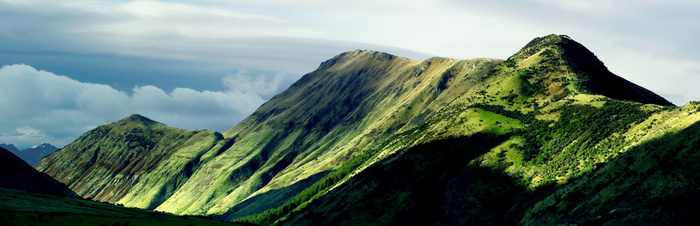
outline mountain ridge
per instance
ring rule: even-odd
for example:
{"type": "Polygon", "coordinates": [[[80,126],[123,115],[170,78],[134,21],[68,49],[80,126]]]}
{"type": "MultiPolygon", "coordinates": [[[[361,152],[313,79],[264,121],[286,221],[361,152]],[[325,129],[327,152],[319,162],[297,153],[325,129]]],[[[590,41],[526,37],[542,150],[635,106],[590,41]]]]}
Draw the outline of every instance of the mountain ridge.
{"type": "MultiPolygon", "coordinates": [[[[41,162],[37,167],[75,188],[84,197],[177,214],[211,215],[221,219],[257,224],[298,223],[368,223],[374,216],[350,211],[337,197],[377,197],[360,185],[378,183],[377,179],[398,176],[390,173],[408,169],[407,183],[440,185],[449,197],[458,197],[461,184],[472,179],[488,184],[494,182],[472,173],[486,171],[498,176],[496,182],[506,185],[515,184],[514,190],[503,190],[502,194],[539,192],[583,178],[626,150],[633,150],[665,134],[689,128],[700,120],[695,106],[675,107],[657,95],[609,72],[591,52],[566,36],[549,35],[534,40],[507,60],[485,59],[457,60],[437,57],[416,61],[380,52],[359,50],[342,53],[330,59],[261,106],[250,116],[225,132],[199,131],[202,137],[174,135],[156,139],[145,139],[166,126],[131,116],[88,133],[60,151],[41,162]],[[77,158],[86,151],[103,150],[108,157],[132,170],[121,171],[106,180],[93,172],[76,176],[57,172],[73,160],[77,171],[86,168],[113,170],[105,160],[87,167],[88,158],[77,158]],[[161,160],[136,165],[119,157],[138,149],[147,153],[156,146],[180,142],[159,155],[161,160]],[[424,164],[405,164],[412,161],[425,159],[428,154],[420,150],[429,150],[454,156],[465,164],[453,164],[439,156],[424,164]],[[115,136],[150,141],[115,147],[115,136]],[[426,170],[447,179],[428,182],[420,173],[426,170]],[[623,87],[624,93],[607,91],[607,87],[623,87]],[[474,142],[478,143],[478,149],[458,148],[474,142]],[[446,174],[435,173],[442,167],[450,167],[446,174]],[[491,137],[482,143],[474,138],[491,137]],[[248,204],[257,207],[245,209],[248,204]]],[[[382,188],[393,195],[386,198],[355,199],[352,206],[370,213],[391,213],[397,216],[421,216],[409,202],[428,190],[415,186],[382,188]],[[373,208],[372,202],[397,204],[386,210],[373,208]]],[[[455,198],[453,215],[440,217],[436,212],[424,211],[437,222],[491,222],[485,218],[451,218],[465,213],[471,199],[455,198]]],[[[516,201],[549,205],[537,196],[522,195],[516,201]]],[[[518,206],[518,213],[542,213],[539,208],[518,206]]],[[[488,193],[493,186],[468,188],[480,194],[488,193]]],[[[399,223],[400,218],[387,217],[380,222],[399,223]]],[[[488,213],[487,209],[475,209],[476,215],[488,213]]],[[[173,128],[163,134],[183,134],[173,128]]],[[[426,193],[437,199],[445,198],[441,194],[426,193]]],[[[477,201],[481,197],[463,196],[477,201]]],[[[501,205],[494,208],[502,213],[501,205]]]]}

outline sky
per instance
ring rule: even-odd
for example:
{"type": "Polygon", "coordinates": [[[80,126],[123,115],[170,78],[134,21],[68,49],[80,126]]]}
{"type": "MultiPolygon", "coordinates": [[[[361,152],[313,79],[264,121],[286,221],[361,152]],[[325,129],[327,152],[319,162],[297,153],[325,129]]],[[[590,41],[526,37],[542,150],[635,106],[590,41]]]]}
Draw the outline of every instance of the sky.
{"type": "Polygon", "coordinates": [[[205,129],[225,131],[249,115],[259,106],[328,59],[342,52],[363,49],[382,51],[416,60],[437,56],[459,59],[488,58],[506,59],[532,39],[550,34],[566,34],[593,51],[612,72],[663,96],[679,106],[700,98],[700,45],[700,2],[687,0],[648,1],[501,0],[497,1],[451,0],[372,0],[336,1],[304,0],[290,1],[188,0],[0,0],[0,143],[11,143],[20,148],[46,142],[62,147],[93,128],[137,113],[168,125],[186,129],[205,129]]]}

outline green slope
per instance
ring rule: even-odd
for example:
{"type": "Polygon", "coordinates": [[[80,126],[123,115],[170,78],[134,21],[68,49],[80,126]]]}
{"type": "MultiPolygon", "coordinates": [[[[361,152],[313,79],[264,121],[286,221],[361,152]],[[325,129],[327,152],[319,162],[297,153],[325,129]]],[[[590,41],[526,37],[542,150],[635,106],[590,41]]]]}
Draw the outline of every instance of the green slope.
{"type": "MultiPolygon", "coordinates": [[[[540,220],[553,219],[551,223],[578,209],[592,209],[587,206],[562,206],[559,213],[552,211],[552,196],[602,170],[620,156],[668,135],[691,128],[700,118],[692,104],[678,109],[659,96],[613,74],[587,49],[566,36],[551,35],[535,39],[507,60],[486,59],[458,60],[439,58],[414,61],[384,53],[360,50],[341,54],[325,62],[316,70],[304,76],[287,90],[277,95],[236,126],[220,134],[208,131],[183,131],[150,121],[125,119],[93,130],[39,164],[38,168],[68,185],[84,197],[178,214],[213,215],[220,219],[262,224],[286,223],[327,224],[401,223],[411,219],[448,224],[463,223],[536,223],[540,220]]],[[[602,205],[598,211],[613,211],[602,205]]],[[[602,191],[611,185],[602,182],[602,191]]],[[[582,216],[577,222],[591,221],[582,216]]]]}
{"type": "Polygon", "coordinates": [[[68,226],[79,225],[164,225],[172,226],[207,225],[237,225],[215,221],[210,219],[188,216],[176,216],[168,214],[123,207],[97,202],[80,199],[40,194],[8,189],[0,188],[3,195],[0,198],[0,225],[32,225],[39,226],[43,225],[52,226],[64,225],[68,226]]]}

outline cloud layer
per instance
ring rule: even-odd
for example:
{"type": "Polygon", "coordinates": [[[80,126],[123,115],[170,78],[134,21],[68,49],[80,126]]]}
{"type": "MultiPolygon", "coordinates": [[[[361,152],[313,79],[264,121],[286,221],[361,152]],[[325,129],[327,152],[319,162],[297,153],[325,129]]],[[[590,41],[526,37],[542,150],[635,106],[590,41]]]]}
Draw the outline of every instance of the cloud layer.
{"type": "Polygon", "coordinates": [[[281,75],[273,76],[266,81],[266,76],[259,76],[260,80],[252,80],[241,74],[227,78],[224,84],[229,84],[226,91],[198,91],[186,88],[176,88],[168,92],[151,85],[133,87],[131,93],[120,91],[103,84],[85,83],[44,71],[40,71],[26,65],[13,65],[0,68],[0,106],[0,118],[4,119],[0,125],[0,141],[14,144],[21,147],[46,142],[56,145],[65,145],[81,134],[95,127],[108,122],[115,121],[134,113],[140,114],[172,126],[188,129],[210,129],[222,131],[231,127],[255,110],[264,101],[261,96],[268,95],[277,90],[274,84],[279,84],[281,75]],[[241,80],[236,77],[245,78],[241,80]]]}
{"type": "Polygon", "coordinates": [[[591,1],[517,0],[489,1],[423,0],[408,1],[320,1],[312,0],[284,1],[202,0],[198,1],[164,0],[0,0],[0,65],[13,65],[2,68],[1,92],[5,95],[0,112],[0,142],[27,141],[66,143],[93,127],[137,112],[177,127],[224,130],[233,125],[261,103],[284,89],[303,74],[312,71],[323,61],[345,51],[364,49],[383,51],[420,60],[434,55],[462,59],[481,57],[507,58],[533,38],[553,33],[569,35],[589,48],[615,73],[655,92],[680,105],[699,99],[700,69],[700,22],[700,2],[684,0],[655,1],[649,0],[619,2],[598,0],[591,1]]]}

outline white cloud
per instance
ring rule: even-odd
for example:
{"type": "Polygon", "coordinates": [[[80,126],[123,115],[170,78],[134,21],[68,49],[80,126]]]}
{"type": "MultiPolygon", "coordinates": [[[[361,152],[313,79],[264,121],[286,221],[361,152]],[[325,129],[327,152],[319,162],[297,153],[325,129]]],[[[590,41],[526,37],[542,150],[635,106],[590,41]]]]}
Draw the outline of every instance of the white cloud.
{"type": "Polygon", "coordinates": [[[277,73],[272,76],[250,76],[249,72],[244,70],[240,70],[237,74],[228,76],[223,79],[223,85],[230,90],[243,93],[252,93],[260,95],[271,95],[276,93],[280,91],[280,86],[284,83],[286,79],[285,75],[281,73],[277,73]]]}
{"type": "Polygon", "coordinates": [[[40,71],[26,65],[13,65],[0,67],[0,93],[4,98],[0,99],[0,118],[0,142],[12,143],[21,147],[38,143],[49,142],[55,145],[64,145],[88,130],[105,123],[115,121],[134,113],[138,113],[172,126],[189,129],[210,129],[222,131],[231,127],[255,110],[264,101],[261,96],[269,93],[276,87],[265,87],[261,81],[248,80],[244,76],[240,81],[231,76],[226,79],[227,83],[238,84],[234,87],[257,87],[261,89],[242,91],[231,89],[219,92],[209,91],[198,91],[187,88],[177,88],[169,92],[150,85],[134,87],[131,94],[116,90],[109,86],[100,84],[85,83],[44,71],[40,71]]]}
{"type": "Polygon", "coordinates": [[[21,139],[29,139],[33,140],[42,139],[46,139],[46,134],[43,133],[43,131],[33,128],[26,126],[24,127],[16,128],[16,134],[19,135],[20,140],[21,139]]]}

